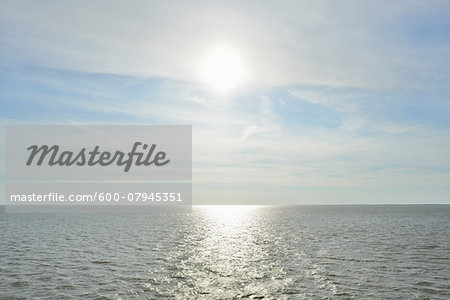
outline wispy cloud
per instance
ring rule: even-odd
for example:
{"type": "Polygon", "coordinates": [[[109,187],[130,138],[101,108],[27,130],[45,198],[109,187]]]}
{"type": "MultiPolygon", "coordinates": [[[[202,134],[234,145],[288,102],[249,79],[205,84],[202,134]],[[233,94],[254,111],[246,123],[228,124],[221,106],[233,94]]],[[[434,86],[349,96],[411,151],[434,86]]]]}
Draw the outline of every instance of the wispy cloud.
{"type": "Polygon", "coordinates": [[[186,3],[182,1],[168,1],[160,2],[138,1],[130,5],[121,1],[79,3],[38,2],[10,1],[2,4],[2,51],[19,60],[27,59],[39,64],[82,71],[122,74],[138,76],[157,76],[192,81],[198,81],[198,71],[196,67],[211,47],[218,43],[227,42],[234,44],[242,53],[254,84],[278,86],[301,84],[386,88],[391,87],[416,87],[429,88],[431,84],[441,84],[449,79],[445,71],[449,66],[447,58],[448,42],[441,42],[449,28],[446,18],[450,9],[447,1],[379,1],[375,3],[320,1],[289,1],[282,3],[270,1],[263,1],[256,4],[237,1],[197,1],[186,3]],[[435,33],[436,39],[425,39],[427,29],[435,33]]]}

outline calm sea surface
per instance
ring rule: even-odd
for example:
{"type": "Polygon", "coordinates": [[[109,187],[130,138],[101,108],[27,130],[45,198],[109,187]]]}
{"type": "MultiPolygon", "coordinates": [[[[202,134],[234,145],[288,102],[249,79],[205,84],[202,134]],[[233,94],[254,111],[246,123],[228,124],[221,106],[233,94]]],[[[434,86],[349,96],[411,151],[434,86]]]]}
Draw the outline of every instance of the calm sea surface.
{"type": "Polygon", "coordinates": [[[195,206],[192,213],[128,214],[7,214],[0,217],[0,299],[44,298],[59,299],[275,299],[450,299],[450,206],[199,206],[195,206]]]}

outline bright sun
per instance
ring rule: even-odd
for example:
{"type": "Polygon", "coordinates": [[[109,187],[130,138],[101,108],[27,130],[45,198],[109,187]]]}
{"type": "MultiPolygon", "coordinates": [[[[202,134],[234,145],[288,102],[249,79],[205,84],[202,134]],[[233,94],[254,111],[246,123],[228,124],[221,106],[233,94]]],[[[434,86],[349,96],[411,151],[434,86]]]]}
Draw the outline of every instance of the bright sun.
{"type": "Polygon", "coordinates": [[[206,82],[219,91],[224,92],[231,90],[237,86],[243,78],[243,68],[240,57],[234,49],[226,47],[215,48],[212,52],[211,51],[204,61],[202,67],[202,71],[205,82],[206,82]]]}

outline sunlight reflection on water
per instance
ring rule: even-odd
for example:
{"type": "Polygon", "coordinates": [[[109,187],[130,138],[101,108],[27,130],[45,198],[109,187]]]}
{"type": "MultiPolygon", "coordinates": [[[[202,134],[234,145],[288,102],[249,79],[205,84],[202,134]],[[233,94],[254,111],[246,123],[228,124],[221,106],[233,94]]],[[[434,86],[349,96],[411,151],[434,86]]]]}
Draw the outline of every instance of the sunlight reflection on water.
{"type": "Polygon", "coordinates": [[[418,298],[449,299],[448,262],[450,250],[449,207],[381,207],[304,207],[250,206],[195,206],[192,213],[130,214],[8,214],[0,218],[2,241],[0,245],[0,297],[55,298],[157,299],[168,297],[178,299],[282,299],[350,298],[403,299],[418,298]]]}

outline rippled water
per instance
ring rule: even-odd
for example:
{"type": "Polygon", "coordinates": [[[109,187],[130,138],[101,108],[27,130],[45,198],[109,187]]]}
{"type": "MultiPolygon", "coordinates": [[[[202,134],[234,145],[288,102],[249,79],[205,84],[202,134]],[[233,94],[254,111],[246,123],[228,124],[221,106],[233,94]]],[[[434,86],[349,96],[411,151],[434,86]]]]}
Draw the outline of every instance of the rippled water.
{"type": "Polygon", "coordinates": [[[8,214],[0,217],[0,298],[107,299],[241,299],[450,299],[450,206],[298,206],[294,207],[254,206],[195,206],[192,213],[132,214],[8,214]]]}

